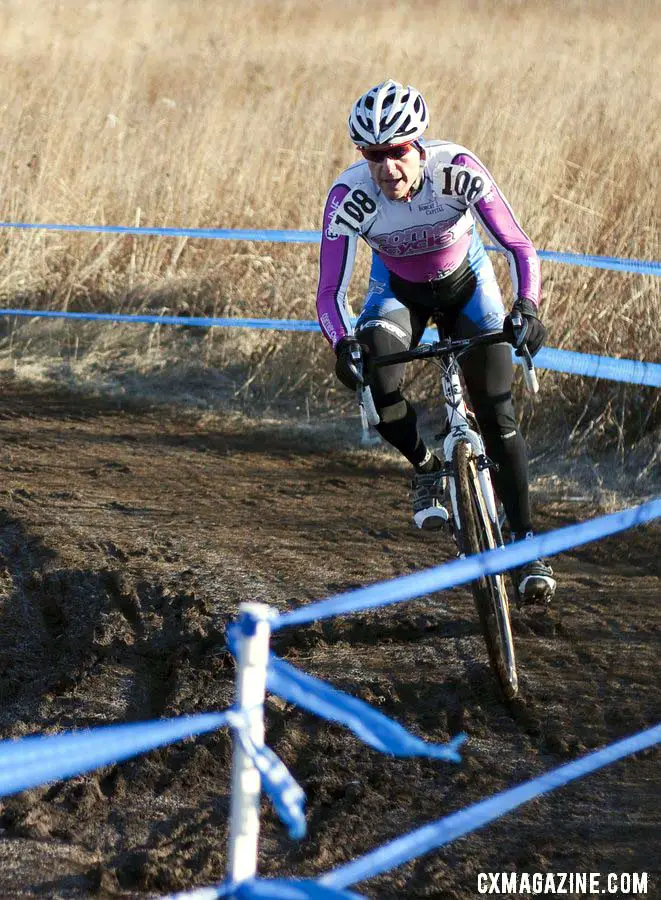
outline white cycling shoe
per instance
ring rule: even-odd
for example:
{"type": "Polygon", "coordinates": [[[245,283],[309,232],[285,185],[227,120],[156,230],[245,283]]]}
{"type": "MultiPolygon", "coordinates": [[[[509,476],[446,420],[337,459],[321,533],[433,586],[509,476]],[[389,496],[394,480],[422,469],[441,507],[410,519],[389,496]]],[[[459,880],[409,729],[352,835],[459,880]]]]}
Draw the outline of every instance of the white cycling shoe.
{"type": "MultiPolygon", "coordinates": [[[[557,584],[553,574],[553,569],[541,559],[537,559],[523,565],[517,572],[519,596],[524,604],[540,604],[545,605],[551,602],[555,594],[557,584]]],[[[524,540],[534,537],[531,531],[524,536],[524,540]]],[[[516,535],[512,535],[513,540],[517,539],[516,535]]]]}
{"type": "Polygon", "coordinates": [[[437,530],[443,527],[449,520],[449,514],[442,501],[445,493],[446,481],[439,471],[430,473],[414,475],[411,484],[411,494],[413,506],[413,521],[417,528],[427,530],[437,530]]]}

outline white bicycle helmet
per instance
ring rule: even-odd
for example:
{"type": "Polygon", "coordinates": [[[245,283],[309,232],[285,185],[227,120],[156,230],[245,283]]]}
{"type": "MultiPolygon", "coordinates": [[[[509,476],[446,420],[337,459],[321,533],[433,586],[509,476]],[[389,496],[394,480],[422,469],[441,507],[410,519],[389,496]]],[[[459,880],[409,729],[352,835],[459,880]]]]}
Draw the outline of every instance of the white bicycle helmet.
{"type": "Polygon", "coordinates": [[[359,147],[384,144],[396,145],[413,141],[420,137],[428,126],[429,118],[426,104],[421,94],[410,85],[406,87],[396,81],[390,79],[372,88],[354,103],[348,121],[350,138],[359,147]]]}

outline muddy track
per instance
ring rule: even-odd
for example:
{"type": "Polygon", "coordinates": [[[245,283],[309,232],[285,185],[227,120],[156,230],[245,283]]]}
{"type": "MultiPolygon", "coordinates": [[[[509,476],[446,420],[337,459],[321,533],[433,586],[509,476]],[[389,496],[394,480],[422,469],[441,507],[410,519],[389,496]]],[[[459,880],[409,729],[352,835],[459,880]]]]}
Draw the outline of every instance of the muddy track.
{"type": "MultiPolygon", "coordinates": [[[[405,480],[395,463],[344,450],[323,450],[299,431],[237,424],[236,419],[202,426],[193,416],[153,409],[127,410],[108,402],[5,384],[0,419],[0,695],[1,737],[227,708],[233,700],[233,663],[225,648],[224,629],[242,600],[260,600],[282,610],[337,591],[421,569],[452,557],[450,541],[416,533],[408,525],[405,480]]],[[[268,702],[268,740],[308,792],[309,837],[294,845],[265,803],[260,868],[264,876],[313,875],[367,852],[388,839],[661,720],[658,679],[661,615],[659,611],[659,529],[651,526],[566,553],[554,562],[562,589],[551,614],[516,613],[514,625],[521,670],[523,701],[510,710],[502,704],[489,671],[469,593],[464,587],[413,602],[277,634],[274,649],[286,659],[369,701],[428,740],[443,741],[461,729],[471,736],[462,765],[390,759],[371,751],[341,729],[273,699],[268,702]]],[[[0,897],[137,897],[216,882],[224,873],[231,745],[227,732],[218,732],[71,780],[24,793],[0,804],[0,897]]],[[[540,800],[459,842],[358,887],[367,897],[476,897],[477,871],[652,871],[658,868],[658,752],[648,751],[540,800]]],[[[595,515],[599,509],[550,497],[536,512],[547,530],[595,515]]]]}

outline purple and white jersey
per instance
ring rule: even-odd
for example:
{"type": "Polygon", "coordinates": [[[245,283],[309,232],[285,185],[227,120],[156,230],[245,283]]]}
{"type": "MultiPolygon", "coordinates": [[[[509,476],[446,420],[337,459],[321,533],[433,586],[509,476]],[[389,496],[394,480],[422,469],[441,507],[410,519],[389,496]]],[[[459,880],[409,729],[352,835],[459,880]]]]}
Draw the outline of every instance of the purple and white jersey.
{"type": "Polygon", "coordinates": [[[325,206],[320,256],[320,275],[317,296],[317,312],[322,331],[333,347],[344,336],[351,333],[346,294],[354,263],[358,237],[364,239],[390,272],[409,282],[420,283],[442,279],[452,273],[466,260],[477,220],[494,243],[505,251],[508,259],[515,296],[524,297],[537,306],[540,292],[540,268],[536,251],[489,172],[476,156],[462,146],[446,141],[431,141],[424,144],[426,158],[422,164],[423,183],[420,189],[410,200],[389,200],[372,181],[366,160],[361,160],[348,168],[333,183],[325,206]]]}

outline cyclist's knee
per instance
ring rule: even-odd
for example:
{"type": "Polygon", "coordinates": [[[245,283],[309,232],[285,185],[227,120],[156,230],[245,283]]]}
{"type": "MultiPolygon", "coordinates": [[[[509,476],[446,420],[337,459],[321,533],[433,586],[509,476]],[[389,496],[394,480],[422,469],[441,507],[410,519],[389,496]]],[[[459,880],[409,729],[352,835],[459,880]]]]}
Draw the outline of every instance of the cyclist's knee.
{"type": "Polygon", "coordinates": [[[371,388],[377,407],[386,407],[398,402],[401,398],[400,389],[404,378],[405,368],[404,364],[398,364],[379,367],[371,365],[371,360],[378,357],[389,353],[401,351],[404,347],[400,344],[389,344],[385,349],[382,342],[370,343],[368,339],[369,331],[360,332],[360,341],[368,347],[368,361],[366,375],[367,382],[371,388]]]}
{"type": "Polygon", "coordinates": [[[407,413],[407,402],[400,393],[400,398],[386,404],[377,406],[382,423],[392,423],[404,419],[407,413]]]}
{"type": "Polygon", "coordinates": [[[515,436],[519,432],[513,405],[510,399],[509,403],[497,406],[495,410],[495,426],[500,436],[506,439],[515,436]]]}
{"type": "Polygon", "coordinates": [[[390,388],[385,387],[378,381],[371,384],[373,400],[383,422],[384,421],[395,421],[403,417],[406,413],[407,404],[405,398],[401,392],[400,388],[396,385],[390,388]]]}
{"type": "Polygon", "coordinates": [[[473,409],[481,429],[485,435],[491,435],[495,438],[510,439],[514,437],[519,433],[511,394],[495,398],[485,396],[472,399],[473,409]]]}

